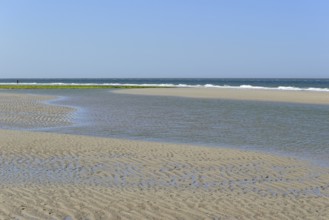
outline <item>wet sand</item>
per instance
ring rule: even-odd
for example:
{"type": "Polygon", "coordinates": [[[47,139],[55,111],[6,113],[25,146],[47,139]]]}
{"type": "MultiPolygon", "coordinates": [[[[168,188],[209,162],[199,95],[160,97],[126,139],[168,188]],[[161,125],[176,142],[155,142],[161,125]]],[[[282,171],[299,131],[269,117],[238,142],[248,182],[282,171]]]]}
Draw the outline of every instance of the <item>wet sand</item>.
{"type": "Polygon", "coordinates": [[[244,100],[262,101],[285,102],[299,103],[320,104],[329,104],[329,92],[300,91],[267,90],[263,89],[240,89],[218,88],[156,88],[152,89],[131,89],[127,90],[123,89],[112,91],[120,94],[151,95],[160,96],[172,96],[194,98],[204,98],[221,99],[244,100]]]}
{"type": "Polygon", "coordinates": [[[51,127],[71,125],[72,123],[72,114],[74,113],[74,109],[69,107],[54,105],[46,104],[51,100],[57,99],[57,97],[49,96],[26,95],[18,94],[10,94],[0,93],[0,124],[2,128],[6,127],[15,128],[25,128],[29,129],[36,128],[51,127]]]}
{"type": "MultiPolygon", "coordinates": [[[[221,148],[212,148],[183,145],[137,141],[35,132],[0,130],[0,219],[203,219],[329,219],[329,169],[314,166],[304,161],[262,153],[221,148]]],[[[48,99],[52,97],[19,95],[30,100],[27,105],[12,104],[11,108],[20,111],[38,105],[55,112],[60,111],[56,106],[43,104],[39,99],[48,99]]],[[[43,120],[44,126],[51,125],[51,114],[43,120]]],[[[67,114],[57,114],[58,121],[67,120],[67,114]]],[[[32,114],[28,121],[33,125],[34,117],[38,119],[38,114],[32,114]]],[[[8,103],[15,99],[6,97],[8,103]]],[[[0,101],[7,95],[0,94],[0,101]]],[[[4,118],[9,113],[1,112],[4,118]]]]}
{"type": "Polygon", "coordinates": [[[26,219],[32,218],[43,219],[188,219],[329,219],[329,169],[314,167],[306,163],[293,159],[258,153],[227,149],[219,149],[149,142],[44,133],[1,130],[0,183],[0,219],[19,217],[26,219]]]}

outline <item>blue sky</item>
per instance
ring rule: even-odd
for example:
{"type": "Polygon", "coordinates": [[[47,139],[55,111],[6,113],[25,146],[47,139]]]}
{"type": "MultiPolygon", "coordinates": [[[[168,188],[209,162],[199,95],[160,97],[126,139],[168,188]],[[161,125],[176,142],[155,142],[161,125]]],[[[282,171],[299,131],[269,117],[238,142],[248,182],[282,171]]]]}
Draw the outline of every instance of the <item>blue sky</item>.
{"type": "Polygon", "coordinates": [[[329,0],[319,0],[239,0],[163,0],[99,1],[73,0],[0,0],[0,78],[22,78],[39,77],[43,78],[82,77],[250,77],[329,77],[329,0]]]}

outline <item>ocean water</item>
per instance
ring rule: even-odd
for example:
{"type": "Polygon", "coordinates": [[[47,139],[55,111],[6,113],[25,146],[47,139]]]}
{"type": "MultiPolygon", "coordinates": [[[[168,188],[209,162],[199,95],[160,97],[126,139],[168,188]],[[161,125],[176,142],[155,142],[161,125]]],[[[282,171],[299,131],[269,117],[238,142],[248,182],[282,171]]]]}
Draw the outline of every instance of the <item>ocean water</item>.
{"type": "MultiPolygon", "coordinates": [[[[96,90],[25,90],[3,91],[7,92],[39,94],[46,94],[60,96],[59,100],[52,103],[76,107],[77,111],[74,116],[74,126],[41,129],[42,131],[72,134],[140,140],[179,143],[217,147],[227,147],[250,150],[255,150],[291,156],[309,160],[321,165],[329,166],[329,105],[300,104],[292,103],[245,101],[231,100],[197,99],[173,97],[138,96],[112,93],[112,90],[104,89],[96,90]]],[[[328,80],[319,80],[308,82],[297,80],[299,84],[287,84],[270,82],[270,84],[253,84],[253,86],[272,87],[285,86],[299,88],[319,88],[324,89],[328,87],[328,80]]],[[[256,79],[246,82],[241,79],[236,85],[245,84],[252,84],[256,79]]],[[[204,79],[203,83],[208,83],[208,79],[204,79]]],[[[66,83],[82,83],[77,81],[66,83]]],[[[50,81],[41,83],[55,83],[50,81]]],[[[160,84],[167,84],[163,80],[160,84]]],[[[146,81],[140,81],[141,85],[146,81]]],[[[216,85],[215,81],[210,83],[216,85]]]]}
{"type": "Polygon", "coordinates": [[[219,87],[240,88],[269,89],[292,90],[329,91],[329,79],[263,79],[259,78],[253,79],[231,78],[158,78],[114,78],[92,79],[94,78],[86,79],[63,79],[59,78],[49,79],[20,79],[17,78],[13,79],[0,79],[0,84],[16,84],[18,79],[20,84],[26,84],[33,85],[37,84],[56,85],[125,85],[162,86],[185,87],[219,87]]]}

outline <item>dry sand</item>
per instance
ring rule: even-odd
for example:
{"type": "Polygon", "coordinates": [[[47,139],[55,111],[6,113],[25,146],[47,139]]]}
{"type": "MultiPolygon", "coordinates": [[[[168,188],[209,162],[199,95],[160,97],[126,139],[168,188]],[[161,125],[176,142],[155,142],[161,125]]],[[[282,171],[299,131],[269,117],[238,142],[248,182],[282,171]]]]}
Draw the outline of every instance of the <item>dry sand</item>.
{"type": "MultiPolygon", "coordinates": [[[[221,148],[212,148],[149,142],[34,132],[0,130],[0,219],[167,219],[329,219],[329,169],[316,167],[299,160],[262,153],[221,148]]],[[[30,105],[40,105],[40,97],[25,96],[30,99],[30,105]]],[[[18,105],[12,104],[13,108],[23,109],[18,105]]],[[[57,108],[45,104],[44,108],[57,108]]]]}
{"type": "Polygon", "coordinates": [[[218,88],[154,88],[150,89],[128,89],[116,90],[112,92],[123,94],[147,95],[166,96],[173,96],[195,98],[206,98],[221,99],[244,100],[264,101],[283,102],[303,103],[316,104],[329,104],[329,92],[300,91],[267,90],[263,89],[240,89],[218,88]]]}

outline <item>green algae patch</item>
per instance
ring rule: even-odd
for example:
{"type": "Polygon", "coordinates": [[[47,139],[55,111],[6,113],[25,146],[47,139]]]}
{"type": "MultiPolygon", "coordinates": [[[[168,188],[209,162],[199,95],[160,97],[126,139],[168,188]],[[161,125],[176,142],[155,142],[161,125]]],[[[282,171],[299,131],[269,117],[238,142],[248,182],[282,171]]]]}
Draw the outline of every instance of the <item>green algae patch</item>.
{"type": "Polygon", "coordinates": [[[20,85],[19,84],[17,85],[0,85],[0,89],[129,89],[148,88],[158,88],[160,87],[152,86],[132,86],[126,85],[128,86],[122,85],[117,86],[109,85],[22,85],[24,84],[20,85]]]}

